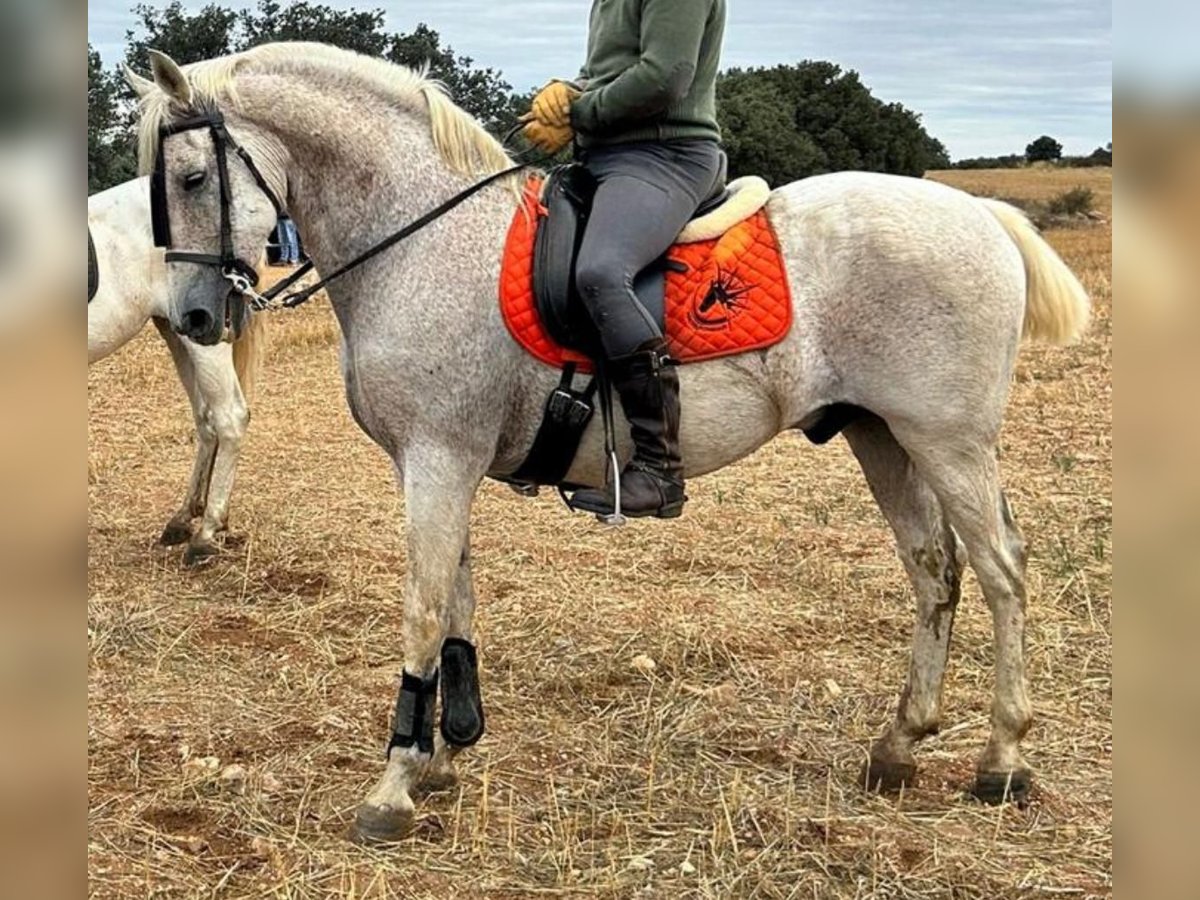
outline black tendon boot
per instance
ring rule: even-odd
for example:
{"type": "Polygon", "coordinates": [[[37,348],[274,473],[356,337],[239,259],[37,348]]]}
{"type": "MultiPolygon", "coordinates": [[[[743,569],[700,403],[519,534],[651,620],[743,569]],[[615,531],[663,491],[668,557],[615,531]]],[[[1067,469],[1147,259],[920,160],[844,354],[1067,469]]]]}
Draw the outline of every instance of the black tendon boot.
{"type": "MultiPolygon", "coordinates": [[[[657,339],[643,344],[634,353],[609,360],[607,372],[620,398],[626,417],[630,423],[636,453],[620,474],[621,511],[625,516],[671,518],[681,515],[685,499],[683,470],[679,443],[680,395],[679,378],[675,366],[669,363],[664,341],[657,339]]],[[[571,498],[571,507],[603,515],[614,513],[614,486],[610,484],[604,488],[579,490],[571,498]]]]}

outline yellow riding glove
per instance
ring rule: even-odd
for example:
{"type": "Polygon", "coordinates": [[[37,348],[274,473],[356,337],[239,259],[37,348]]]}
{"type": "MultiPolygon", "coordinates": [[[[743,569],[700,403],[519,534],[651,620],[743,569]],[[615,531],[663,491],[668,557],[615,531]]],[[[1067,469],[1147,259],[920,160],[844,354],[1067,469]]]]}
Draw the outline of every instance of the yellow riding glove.
{"type": "Polygon", "coordinates": [[[525,138],[533,145],[549,155],[553,155],[568,145],[572,140],[574,131],[570,125],[558,126],[546,125],[538,119],[534,118],[526,122],[523,131],[525,138]]]}
{"type": "Polygon", "coordinates": [[[533,101],[531,109],[534,118],[547,126],[562,127],[570,124],[570,104],[580,95],[580,91],[567,82],[555,81],[547,85],[538,93],[533,101]]]}

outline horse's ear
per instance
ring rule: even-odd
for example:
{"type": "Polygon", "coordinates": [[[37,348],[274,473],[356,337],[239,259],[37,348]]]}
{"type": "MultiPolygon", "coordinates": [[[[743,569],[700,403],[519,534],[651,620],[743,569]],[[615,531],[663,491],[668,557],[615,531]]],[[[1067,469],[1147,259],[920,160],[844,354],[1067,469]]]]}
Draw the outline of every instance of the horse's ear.
{"type": "Polygon", "coordinates": [[[123,63],[122,68],[123,78],[139,99],[143,98],[153,91],[157,89],[154,81],[141,76],[130,67],[123,63]]]}
{"type": "Polygon", "coordinates": [[[160,51],[150,49],[149,54],[154,82],[169,96],[184,105],[190,105],[193,98],[192,88],[185,74],[178,64],[168,56],[160,51]]]}

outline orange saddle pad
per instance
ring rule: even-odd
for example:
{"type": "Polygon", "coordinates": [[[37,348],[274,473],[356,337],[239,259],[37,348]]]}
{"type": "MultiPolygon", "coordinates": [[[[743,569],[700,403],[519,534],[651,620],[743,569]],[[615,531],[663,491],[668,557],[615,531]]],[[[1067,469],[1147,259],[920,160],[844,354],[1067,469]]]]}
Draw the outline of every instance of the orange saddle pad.
{"type": "MultiPolygon", "coordinates": [[[[790,292],[778,241],[764,211],[760,211],[714,240],[673,246],[668,252],[669,259],[686,267],[686,271],[666,271],[665,330],[669,353],[683,364],[770,347],[785,337],[791,325],[792,313],[790,292]]],[[[523,205],[515,213],[506,238],[499,290],[503,318],[514,339],[536,358],[557,368],[574,361],[582,372],[590,370],[588,359],[556,343],[543,327],[533,293],[533,249],[537,226],[546,211],[539,201],[540,179],[531,179],[526,185],[523,205]]]]}

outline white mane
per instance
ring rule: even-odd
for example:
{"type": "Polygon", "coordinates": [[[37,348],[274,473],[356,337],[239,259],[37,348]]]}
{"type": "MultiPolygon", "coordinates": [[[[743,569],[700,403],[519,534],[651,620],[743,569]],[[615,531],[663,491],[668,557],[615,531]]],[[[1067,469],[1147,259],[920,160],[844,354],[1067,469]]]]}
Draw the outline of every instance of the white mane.
{"type": "MultiPolygon", "coordinates": [[[[453,103],[444,86],[421,71],[320,43],[293,42],[266,44],[239,53],[183,66],[193,91],[193,106],[201,109],[225,103],[238,106],[237,81],[239,74],[251,72],[298,73],[315,70],[351,81],[399,107],[428,115],[432,139],[443,159],[455,172],[472,178],[490,174],[512,164],[501,144],[467,113],[453,103]]],[[[158,127],[181,112],[164,91],[150,91],[142,98],[139,131],[139,165],[143,175],[151,171],[158,150],[158,127]]]]}

